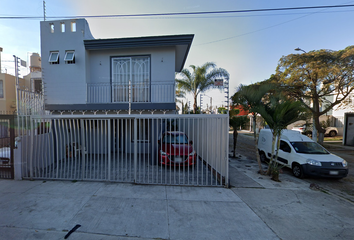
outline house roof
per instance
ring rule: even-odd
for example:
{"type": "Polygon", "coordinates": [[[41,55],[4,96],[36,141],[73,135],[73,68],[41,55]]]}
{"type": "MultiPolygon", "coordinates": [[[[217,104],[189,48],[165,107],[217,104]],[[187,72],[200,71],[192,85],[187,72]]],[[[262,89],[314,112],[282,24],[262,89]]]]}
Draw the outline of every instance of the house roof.
{"type": "Polygon", "coordinates": [[[178,73],[182,70],[189,52],[194,36],[194,34],[189,34],[185,35],[176,35],[160,36],[138,37],[125,38],[103,39],[96,39],[84,40],[85,49],[90,50],[96,50],[119,49],[133,48],[150,47],[158,47],[175,46],[176,50],[176,62],[175,69],[178,73]]]}

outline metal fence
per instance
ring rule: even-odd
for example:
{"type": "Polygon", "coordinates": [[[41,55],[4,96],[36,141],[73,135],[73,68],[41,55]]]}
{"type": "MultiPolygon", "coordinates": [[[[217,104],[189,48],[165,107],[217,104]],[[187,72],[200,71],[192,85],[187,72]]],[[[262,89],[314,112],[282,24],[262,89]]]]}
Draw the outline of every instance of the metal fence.
{"type": "Polygon", "coordinates": [[[13,153],[15,145],[14,134],[14,115],[0,115],[0,179],[13,179],[14,177],[14,160],[13,153]]]}
{"type": "Polygon", "coordinates": [[[22,174],[25,179],[51,179],[84,180],[123,182],[146,184],[213,186],[228,185],[228,120],[227,115],[73,115],[52,115],[39,117],[33,116],[20,121],[23,130],[21,142],[22,160],[22,174]]]}
{"type": "Polygon", "coordinates": [[[151,102],[155,103],[162,102],[175,102],[174,82],[169,83],[163,82],[152,82],[151,84],[141,83],[134,84],[108,83],[91,83],[87,84],[87,103],[125,103],[129,102],[129,89],[131,89],[131,102],[151,102]]]}

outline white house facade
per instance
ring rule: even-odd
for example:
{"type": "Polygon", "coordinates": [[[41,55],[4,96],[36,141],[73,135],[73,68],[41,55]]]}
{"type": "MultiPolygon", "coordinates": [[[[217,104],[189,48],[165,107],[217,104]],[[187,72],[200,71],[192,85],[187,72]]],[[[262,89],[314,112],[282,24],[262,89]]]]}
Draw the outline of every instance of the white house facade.
{"type": "Polygon", "coordinates": [[[126,113],[131,110],[132,113],[152,111],[168,113],[175,113],[176,106],[175,101],[175,73],[182,70],[192,43],[194,35],[176,35],[125,38],[105,39],[94,39],[90,31],[87,21],[83,19],[73,19],[75,20],[41,21],[41,48],[43,75],[43,81],[45,92],[45,109],[54,112],[77,111],[122,111],[126,113]]]}

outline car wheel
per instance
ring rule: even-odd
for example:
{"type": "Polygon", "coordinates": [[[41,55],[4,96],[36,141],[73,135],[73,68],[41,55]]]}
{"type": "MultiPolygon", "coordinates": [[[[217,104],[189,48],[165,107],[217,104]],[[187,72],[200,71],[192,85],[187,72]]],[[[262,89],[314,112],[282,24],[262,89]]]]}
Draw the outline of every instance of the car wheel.
{"type": "Polygon", "coordinates": [[[292,171],[294,176],[298,178],[303,178],[304,176],[304,172],[302,166],[300,164],[294,163],[292,167],[292,171]]]}
{"type": "Polygon", "coordinates": [[[261,152],[259,153],[261,162],[267,163],[269,161],[264,152],[261,152]]]}
{"type": "Polygon", "coordinates": [[[335,137],[337,134],[337,132],[333,130],[329,132],[329,136],[331,137],[335,137]]]}

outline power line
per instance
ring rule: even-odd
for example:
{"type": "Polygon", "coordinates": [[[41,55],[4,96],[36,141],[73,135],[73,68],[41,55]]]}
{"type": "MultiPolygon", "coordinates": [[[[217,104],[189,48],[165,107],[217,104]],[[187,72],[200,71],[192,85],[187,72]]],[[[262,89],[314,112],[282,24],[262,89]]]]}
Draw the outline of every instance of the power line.
{"type": "MultiPolygon", "coordinates": [[[[166,13],[159,13],[137,14],[133,14],[111,15],[100,15],[66,16],[51,16],[53,17],[46,16],[46,19],[61,19],[84,18],[113,18],[136,17],[145,17],[168,16],[185,16],[189,15],[222,14],[248,13],[253,12],[259,12],[282,11],[298,10],[315,9],[320,9],[341,8],[354,7],[354,4],[338,5],[316,6],[299,7],[279,8],[253,9],[241,10],[217,11],[195,12],[188,12],[166,13]]],[[[0,19],[39,19],[44,16],[0,16],[0,19]]]]}

